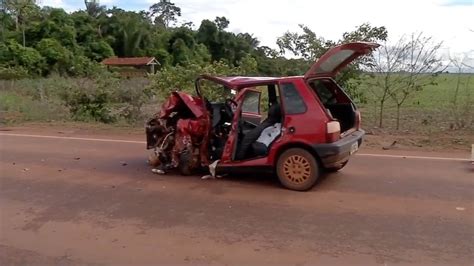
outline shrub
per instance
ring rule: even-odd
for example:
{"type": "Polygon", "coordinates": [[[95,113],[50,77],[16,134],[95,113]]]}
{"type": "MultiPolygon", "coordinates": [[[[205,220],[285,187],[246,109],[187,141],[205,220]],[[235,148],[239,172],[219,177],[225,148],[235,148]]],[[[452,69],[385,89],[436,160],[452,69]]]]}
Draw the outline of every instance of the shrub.
{"type": "Polygon", "coordinates": [[[0,80],[16,80],[28,77],[28,72],[25,68],[21,67],[4,67],[0,66],[0,80]]]}
{"type": "Polygon", "coordinates": [[[76,90],[67,95],[65,99],[66,105],[68,106],[74,120],[83,121],[89,121],[91,120],[106,123],[110,123],[116,120],[111,114],[109,105],[110,99],[110,93],[105,90],[99,90],[92,92],[87,92],[79,90],[76,90]]]}

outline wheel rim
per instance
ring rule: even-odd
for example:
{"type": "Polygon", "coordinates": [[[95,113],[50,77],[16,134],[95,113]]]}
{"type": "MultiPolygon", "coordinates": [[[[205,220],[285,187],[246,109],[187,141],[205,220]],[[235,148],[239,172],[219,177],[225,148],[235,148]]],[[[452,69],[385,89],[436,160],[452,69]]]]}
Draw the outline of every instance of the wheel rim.
{"type": "Polygon", "coordinates": [[[292,155],[285,160],[283,164],[283,172],[286,178],[290,181],[297,184],[302,183],[309,179],[311,175],[311,166],[309,161],[304,157],[300,155],[292,155]]]}

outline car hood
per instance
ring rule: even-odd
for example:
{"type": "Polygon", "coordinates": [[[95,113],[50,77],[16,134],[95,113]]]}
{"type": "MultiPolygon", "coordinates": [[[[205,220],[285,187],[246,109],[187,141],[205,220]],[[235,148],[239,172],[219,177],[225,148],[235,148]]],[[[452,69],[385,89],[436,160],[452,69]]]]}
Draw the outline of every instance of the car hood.
{"type": "Polygon", "coordinates": [[[169,116],[170,114],[179,110],[181,105],[185,105],[193,114],[196,118],[200,118],[204,116],[208,116],[209,115],[204,102],[200,97],[196,97],[181,91],[176,91],[171,93],[171,96],[167,100],[162,106],[160,111],[159,118],[164,118],[169,116]]]}

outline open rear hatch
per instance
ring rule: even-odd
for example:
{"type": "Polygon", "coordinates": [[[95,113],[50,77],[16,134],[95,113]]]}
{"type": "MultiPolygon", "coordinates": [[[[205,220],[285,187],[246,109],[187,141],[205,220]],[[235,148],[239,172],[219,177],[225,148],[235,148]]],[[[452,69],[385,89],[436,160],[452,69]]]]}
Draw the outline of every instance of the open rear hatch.
{"type": "Polygon", "coordinates": [[[380,45],[376,43],[362,42],[353,42],[351,43],[343,44],[330,49],[322,56],[313,63],[309,70],[305,73],[304,77],[307,79],[317,77],[335,77],[336,74],[346,66],[358,58],[362,56],[366,55],[370,53],[380,45]]]}
{"type": "Polygon", "coordinates": [[[328,113],[328,116],[340,123],[340,127],[341,137],[360,127],[360,114],[355,105],[350,98],[338,84],[333,80],[339,71],[358,58],[370,53],[380,45],[380,44],[363,42],[354,42],[337,46],[329,50],[317,60],[313,64],[304,76],[308,84],[319,98],[328,113]]]}

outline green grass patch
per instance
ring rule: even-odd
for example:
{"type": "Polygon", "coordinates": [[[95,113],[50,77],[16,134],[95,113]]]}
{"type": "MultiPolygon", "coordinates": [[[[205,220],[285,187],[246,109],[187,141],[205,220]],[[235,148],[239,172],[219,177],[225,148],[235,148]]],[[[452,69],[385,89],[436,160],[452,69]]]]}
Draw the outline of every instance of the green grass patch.
{"type": "MultiPolygon", "coordinates": [[[[414,93],[406,100],[401,109],[401,130],[412,130],[433,132],[450,130],[461,127],[455,123],[462,123],[462,130],[474,131],[474,74],[441,74],[435,78],[435,84],[426,86],[423,90],[414,93]],[[459,83],[457,98],[455,98],[455,94],[458,81],[459,83]]],[[[372,82],[366,80],[361,84],[360,89],[366,94],[367,102],[363,104],[358,104],[361,108],[365,127],[378,127],[379,109],[377,97],[374,95],[382,93],[382,88],[368,87],[372,82]]],[[[388,129],[394,129],[396,121],[396,104],[390,97],[385,104],[384,113],[384,127],[388,129]]]]}
{"type": "Polygon", "coordinates": [[[10,91],[0,91],[0,123],[11,123],[29,121],[43,121],[41,122],[53,121],[68,120],[69,114],[67,109],[61,103],[52,101],[41,101],[33,99],[30,97],[10,91]]]}

